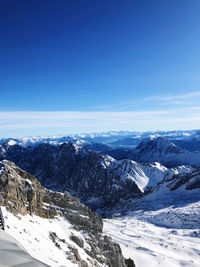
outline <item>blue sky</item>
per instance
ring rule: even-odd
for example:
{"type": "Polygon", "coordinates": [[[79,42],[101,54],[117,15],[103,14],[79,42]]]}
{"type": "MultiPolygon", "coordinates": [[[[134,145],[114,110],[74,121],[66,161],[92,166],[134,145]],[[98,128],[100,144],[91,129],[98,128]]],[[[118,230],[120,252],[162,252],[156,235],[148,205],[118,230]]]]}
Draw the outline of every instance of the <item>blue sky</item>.
{"type": "Polygon", "coordinates": [[[116,130],[156,130],[200,128],[200,30],[200,0],[173,0],[163,1],[159,0],[103,1],[61,0],[57,1],[47,0],[39,0],[0,1],[0,87],[1,98],[0,113],[0,136],[13,136],[55,134],[116,130]]]}

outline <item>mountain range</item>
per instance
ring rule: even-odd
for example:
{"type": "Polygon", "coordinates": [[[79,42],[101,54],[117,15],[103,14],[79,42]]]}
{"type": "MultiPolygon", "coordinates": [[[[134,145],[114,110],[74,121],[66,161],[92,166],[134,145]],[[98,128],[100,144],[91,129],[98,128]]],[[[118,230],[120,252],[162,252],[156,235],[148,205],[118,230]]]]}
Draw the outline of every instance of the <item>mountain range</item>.
{"type": "MultiPolygon", "coordinates": [[[[87,205],[94,210],[105,208],[112,207],[121,199],[136,198],[140,197],[148,188],[154,186],[160,181],[167,177],[171,177],[176,174],[191,172],[192,167],[188,166],[178,166],[170,169],[158,163],[153,163],[153,159],[150,160],[151,163],[139,163],[129,159],[117,160],[107,155],[87,149],[86,147],[70,142],[56,146],[48,144],[42,144],[32,147],[26,147],[18,145],[9,145],[5,144],[0,146],[0,160],[6,159],[11,161],[24,170],[32,174],[40,181],[42,185],[51,190],[63,192],[67,191],[71,194],[79,198],[81,202],[87,205]]],[[[160,138],[158,138],[156,143],[160,144],[160,138]]],[[[147,142],[147,148],[152,149],[147,142]]],[[[138,156],[135,157],[141,161],[138,156]]],[[[175,151],[169,150],[170,153],[175,151]]],[[[144,155],[148,155],[146,151],[144,155]]],[[[163,141],[163,145],[166,143],[163,141]]]]}
{"type": "Polygon", "coordinates": [[[89,136],[63,137],[63,140],[57,138],[39,139],[34,141],[19,139],[0,140],[0,202],[6,222],[6,231],[15,237],[29,248],[28,252],[37,259],[51,266],[56,266],[63,261],[63,265],[88,266],[134,266],[133,259],[138,267],[146,266],[150,261],[151,266],[188,266],[197,267],[200,253],[199,233],[200,209],[200,152],[196,149],[186,150],[175,143],[194,144],[194,139],[198,144],[199,132],[195,131],[180,132],[155,133],[154,135],[147,133],[133,138],[141,141],[133,147],[118,147],[110,146],[111,142],[122,140],[128,141],[132,133],[128,132],[89,136]],[[114,242],[119,242],[124,256],[117,245],[107,237],[104,237],[102,219],[95,213],[89,210],[89,208],[96,212],[104,218],[104,232],[113,238],[114,242]],[[52,251],[52,257],[48,257],[49,249],[44,254],[44,258],[38,257],[43,247],[48,247],[48,242],[52,251]],[[20,216],[22,226],[16,227],[18,222],[20,216]],[[41,229],[37,234],[36,225],[40,225],[41,229]],[[183,243],[183,247],[176,248],[179,242],[183,243]],[[192,247],[191,243],[196,243],[196,249],[192,247]],[[97,144],[96,140],[105,140],[97,144]],[[88,247],[92,248],[92,253],[88,251],[88,247]],[[34,247],[38,247],[37,254],[34,247]],[[192,259],[187,258],[192,254],[192,259]]]}
{"type": "Polygon", "coordinates": [[[114,131],[98,133],[90,133],[69,135],[59,136],[42,136],[14,138],[4,138],[0,139],[0,144],[2,143],[17,144],[25,146],[31,146],[36,145],[40,143],[47,143],[57,145],[67,142],[71,141],[76,142],[80,142],[90,145],[95,143],[107,145],[103,148],[107,150],[111,148],[127,148],[131,149],[137,146],[141,141],[150,137],[163,137],[168,140],[178,145],[182,148],[190,151],[199,150],[200,142],[200,130],[179,130],[177,131],[167,131],[141,132],[119,131],[114,131]]]}

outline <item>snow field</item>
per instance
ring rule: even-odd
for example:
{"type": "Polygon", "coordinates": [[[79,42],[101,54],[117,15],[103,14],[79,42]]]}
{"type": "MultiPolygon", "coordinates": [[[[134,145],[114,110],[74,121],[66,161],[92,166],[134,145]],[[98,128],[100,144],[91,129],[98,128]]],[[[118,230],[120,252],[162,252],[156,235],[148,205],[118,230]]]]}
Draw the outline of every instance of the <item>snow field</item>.
{"type": "Polygon", "coordinates": [[[188,224],[185,222],[186,218],[184,217],[180,220],[176,220],[175,214],[180,212],[180,208],[177,210],[170,207],[163,210],[153,211],[144,211],[132,212],[127,216],[104,220],[104,230],[105,234],[110,235],[114,240],[120,244],[123,253],[126,258],[131,258],[134,260],[137,267],[144,267],[148,266],[155,267],[161,266],[162,267],[200,267],[200,229],[199,225],[200,221],[200,201],[182,208],[182,214],[188,214],[194,206],[194,209],[190,216],[186,216],[190,223],[188,224]],[[158,218],[160,218],[158,221],[159,225],[156,223],[158,218]],[[173,228],[173,223],[177,227],[173,228]],[[164,226],[167,222],[168,227],[164,226]],[[170,219],[172,223],[170,228],[170,219]],[[187,224],[190,228],[186,228],[187,224]]]}

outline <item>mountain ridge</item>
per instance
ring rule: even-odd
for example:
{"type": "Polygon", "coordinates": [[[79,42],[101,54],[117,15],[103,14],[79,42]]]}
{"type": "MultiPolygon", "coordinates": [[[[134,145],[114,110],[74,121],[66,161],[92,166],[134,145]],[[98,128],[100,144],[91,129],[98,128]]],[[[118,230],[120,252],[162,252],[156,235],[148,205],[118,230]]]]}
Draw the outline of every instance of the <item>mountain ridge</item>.
{"type": "Polygon", "coordinates": [[[34,148],[30,147],[26,148],[18,145],[9,146],[8,148],[4,147],[1,154],[1,159],[5,158],[14,162],[20,167],[38,178],[42,185],[52,190],[64,192],[68,191],[73,195],[79,198],[84,203],[94,210],[106,207],[113,207],[120,199],[135,198],[141,197],[144,191],[150,186],[154,186],[166,176],[170,177],[177,173],[191,172],[192,168],[184,166],[172,169],[169,169],[157,163],[138,163],[129,159],[118,161],[107,155],[90,150],[80,145],[70,142],[64,143],[58,146],[54,146],[49,144],[40,144],[34,148]]]}
{"type": "Polygon", "coordinates": [[[158,137],[156,138],[149,138],[144,140],[136,147],[131,156],[131,157],[139,162],[155,162],[153,161],[159,162],[167,167],[175,167],[179,165],[189,165],[195,167],[196,167],[200,166],[200,152],[192,152],[184,150],[183,150],[168,140],[162,137],[158,137]]]}

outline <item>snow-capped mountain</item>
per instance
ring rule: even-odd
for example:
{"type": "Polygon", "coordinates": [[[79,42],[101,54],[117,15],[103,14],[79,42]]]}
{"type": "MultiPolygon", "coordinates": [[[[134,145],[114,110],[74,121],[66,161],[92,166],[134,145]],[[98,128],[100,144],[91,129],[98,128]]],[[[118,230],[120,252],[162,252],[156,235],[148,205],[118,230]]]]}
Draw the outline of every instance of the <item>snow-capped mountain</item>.
{"type": "MultiPolygon", "coordinates": [[[[78,266],[81,257],[82,264],[93,264],[96,260],[100,265],[99,257],[104,256],[101,247],[108,246],[113,251],[113,245],[104,244],[109,240],[98,234],[102,231],[100,217],[93,217],[93,213],[87,211],[76,199],[64,191],[68,191],[103,216],[115,216],[105,220],[105,233],[112,236],[114,240],[120,242],[123,253],[127,258],[132,258],[139,267],[148,265],[155,266],[173,267],[186,266],[198,267],[200,248],[199,238],[200,176],[199,169],[190,166],[198,166],[200,161],[199,152],[194,153],[181,149],[168,140],[159,136],[152,136],[140,143],[134,151],[123,149],[124,153],[128,153],[130,159],[117,160],[110,156],[92,150],[91,141],[75,139],[70,143],[54,144],[44,143],[32,145],[19,145],[12,142],[2,143],[0,147],[0,159],[12,160],[20,167],[36,176],[42,184],[55,191],[59,190],[64,193],[57,193],[45,189],[29,175],[7,161],[3,161],[0,173],[0,178],[3,182],[0,186],[4,193],[0,193],[0,204],[8,206],[9,210],[3,208],[6,224],[6,230],[28,247],[28,252],[34,257],[52,266],[58,266],[58,263],[67,266],[78,266]],[[43,258],[38,257],[42,247],[49,247],[53,256],[49,258],[49,250],[43,252],[43,258]],[[86,248],[94,246],[98,249],[98,257],[96,252],[89,253],[86,248]],[[85,233],[86,224],[90,226],[88,232],[92,231],[92,236],[85,233]],[[4,175],[5,169],[10,182],[5,181],[4,175]],[[93,233],[93,228],[98,228],[97,235],[93,233]],[[17,211],[24,215],[14,216],[17,211]],[[97,236],[103,243],[96,242],[97,236]],[[63,256],[63,252],[67,253],[67,259],[63,256]],[[182,242],[183,246],[176,246],[182,242]],[[83,247],[78,245],[85,243],[83,247]],[[15,185],[19,182],[19,187],[15,185]]],[[[134,266],[132,260],[126,261],[126,266],[134,266]]],[[[107,266],[122,266],[115,263],[107,266]]],[[[108,258],[114,257],[107,254],[108,258]]]]}
{"type": "Polygon", "coordinates": [[[200,151],[200,131],[196,131],[198,132],[195,132],[195,134],[187,136],[187,137],[182,139],[172,140],[172,142],[183,149],[193,152],[191,151],[200,151]]]}
{"type": "Polygon", "coordinates": [[[24,145],[24,146],[33,145],[41,143],[47,143],[57,145],[61,144],[65,142],[80,140],[93,143],[97,143],[106,144],[113,147],[133,147],[143,140],[150,137],[163,137],[169,140],[187,140],[195,138],[196,139],[199,135],[199,130],[193,130],[183,131],[165,131],[147,132],[115,131],[95,133],[89,133],[77,134],[58,136],[38,136],[15,138],[4,138],[0,139],[0,144],[4,143],[24,145]]]}
{"type": "MultiPolygon", "coordinates": [[[[57,192],[53,192],[46,189],[31,175],[19,168],[12,162],[5,160],[1,162],[0,181],[0,205],[2,209],[5,221],[5,231],[18,240],[24,246],[31,256],[50,266],[67,266],[71,267],[86,266],[108,267],[112,266],[127,267],[125,260],[121,252],[119,245],[115,243],[107,236],[103,235],[103,223],[101,218],[96,214],[80,203],[78,200],[67,193],[62,194],[57,192]]],[[[133,260],[131,262],[133,267],[134,265],[133,260]]]]}
{"type": "Polygon", "coordinates": [[[142,141],[135,149],[131,156],[132,158],[133,159],[139,162],[152,162],[156,161],[168,167],[174,167],[180,165],[188,165],[197,167],[200,166],[200,152],[190,152],[182,149],[178,147],[168,140],[162,137],[152,138],[152,137],[142,141]]]}
{"type": "Polygon", "coordinates": [[[57,136],[33,136],[29,137],[13,138],[4,138],[0,139],[0,144],[5,143],[12,145],[16,144],[26,146],[30,146],[43,143],[46,143],[54,145],[59,145],[65,142],[74,141],[72,142],[80,141],[83,143],[91,143],[106,144],[112,142],[121,138],[125,138],[129,136],[139,136],[137,132],[121,131],[109,131],[111,132],[91,133],[75,134],[71,135],[57,136]]]}
{"type": "Polygon", "coordinates": [[[135,182],[138,187],[142,192],[149,187],[153,187],[157,185],[157,183],[163,180],[163,179],[170,178],[177,174],[186,173],[190,173],[192,172],[192,168],[188,166],[180,166],[173,168],[170,169],[164,166],[157,162],[151,163],[140,163],[130,160],[122,160],[118,161],[112,161],[110,167],[114,172],[120,176],[121,180],[124,180],[129,179],[135,182]]]}
{"type": "Polygon", "coordinates": [[[1,145],[7,148],[10,146],[17,145],[25,147],[31,146],[32,147],[36,146],[40,144],[49,144],[57,146],[58,145],[69,142],[73,142],[74,144],[81,145],[91,150],[105,152],[111,150],[111,147],[107,146],[106,144],[98,143],[91,141],[87,141],[83,139],[72,136],[66,136],[58,137],[52,136],[54,137],[40,137],[20,138],[18,139],[14,138],[0,139],[0,145],[1,145]]]}
{"type": "MultiPolygon", "coordinates": [[[[200,173],[199,169],[197,169],[192,172],[188,173],[180,174],[175,175],[170,178],[166,178],[157,184],[152,193],[142,198],[142,201],[143,205],[148,202],[148,205],[151,205],[155,207],[155,202],[159,203],[159,207],[163,206],[164,207],[174,205],[178,206],[179,204],[184,205],[188,203],[192,203],[200,200],[200,173]]],[[[200,227],[200,223],[199,221],[199,225],[200,227]]]]}
{"type": "MultiPolygon", "coordinates": [[[[144,192],[140,198],[136,198],[122,199],[117,203],[113,209],[109,207],[102,209],[100,214],[105,217],[115,214],[129,214],[129,212],[135,212],[141,210],[150,211],[158,210],[173,207],[181,207],[193,203],[200,201],[200,168],[195,168],[187,167],[183,165],[175,168],[167,168],[157,163],[152,164],[157,165],[155,169],[148,168],[152,165],[148,163],[145,170],[145,165],[143,162],[143,173],[148,174],[149,182],[148,187],[144,188],[144,192]],[[159,179],[155,178],[159,177],[159,179]]],[[[145,181],[145,177],[144,175],[135,181],[141,183],[145,181]]],[[[134,166],[132,166],[130,171],[134,171],[134,166]]],[[[156,217],[154,224],[158,221],[156,217]]],[[[194,224],[198,221],[193,221],[194,224]]],[[[200,222],[198,225],[200,226],[200,222]]]]}
{"type": "Polygon", "coordinates": [[[1,159],[7,159],[15,162],[15,164],[38,178],[42,185],[52,190],[62,192],[67,191],[79,198],[84,203],[94,210],[111,207],[115,206],[120,199],[136,198],[140,197],[147,188],[153,186],[166,177],[172,177],[174,174],[191,172],[191,168],[183,166],[177,168],[169,169],[158,163],[142,164],[129,160],[124,160],[118,161],[109,156],[98,153],[76,144],[70,142],[57,146],[46,144],[41,144],[35,147],[25,147],[17,145],[2,147],[1,155],[1,159]]]}
{"type": "Polygon", "coordinates": [[[197,169],[190,173],[174,175],[170,178],[166,177],[155,186],[153,190],[144,195],[139,199],[131,199],[121,202],[115,210],[111,210],[109,215],[113,214],[112,218],[104,219],[104,232],[120,243],[124,256],[134,258],[137,267],[149,266],[178,267],[185,266],[198,267],[200,260],[200,170],[197,169]]]}
{"type": "Polygon", "coordinates": [[[76,196],[83,202],[88,204],[91,208],[95,209],[96,206],[100,207],[105,205],[109,205],[111,206],[122,197],[140,195],[141,192],[135,183],[131,180],[127,179],[122,181],[118,175],[109,168],[110,163],[115,159],[87,149],[71,142],[69,143],[65,143],[59,146],[54,146],[47,144],[41,144],[33,148],[26,148],[19,146],[12,146],[3,152],[5,158],[14,162],[19,166],[32,174],[39,179],[44,186],[52,190],[64,192],[67,191],[76,196]]]}

